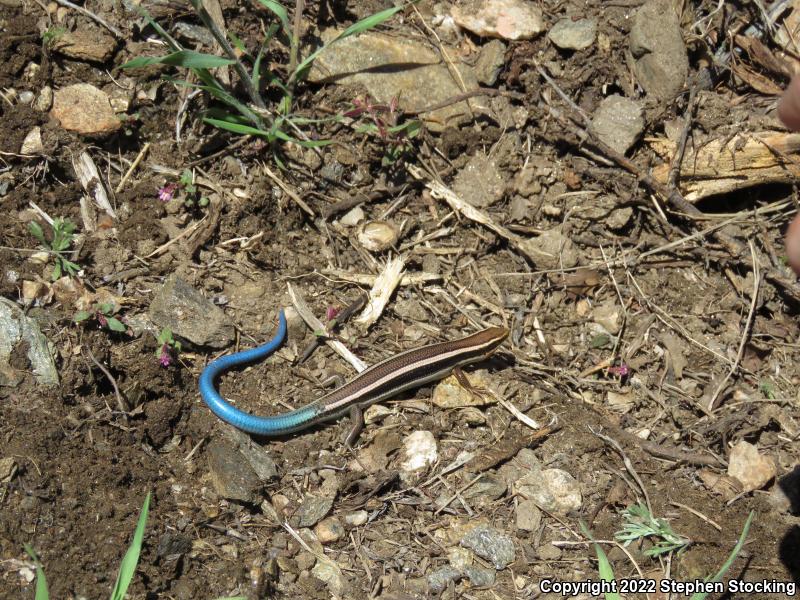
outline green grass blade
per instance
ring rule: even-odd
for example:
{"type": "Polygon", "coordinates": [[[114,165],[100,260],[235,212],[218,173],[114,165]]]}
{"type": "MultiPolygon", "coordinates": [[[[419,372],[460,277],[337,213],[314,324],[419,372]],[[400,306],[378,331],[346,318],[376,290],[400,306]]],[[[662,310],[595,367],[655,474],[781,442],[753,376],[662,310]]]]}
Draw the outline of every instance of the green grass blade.
{"type": "MultiPolygon", "coordinates": [[[[583,533],[593,544],[598,560],[598,570],[600,577],[603,581],[615,581],[614,573],[606,554],[602,549],[599,544],[595,543],[591,532],[584,522],[580,521],[579,525],[583,533]]],[[[621,600],[620,595],[616,592],[608,592],[604,594],[605,600],[621,600]]]]}
{"type": "Polygon", "coordinates": [[[34,562],[36,566],[36,575],[35,600],[49,600],[49,592],[45,575],[40,562],[35,552],[31,546],[25,543],[24,548],[25,550],[34,562]]]}
{"type": "Polygon", "coordinates": [[[279,3],[273,0],[258,0],[262,5],[276,15],[280,21],[285,34],[291,38],[291,28],[288,15],[288,10],[279,3]]]}
{"type": "Polygon", "coordinates": [[[319,54],[333,44],[353,35],[364,32],[377,26],[406,8],[406,4],[384,10],[369,16],[355,23],[347,28],[329,43],[322,46],[312,53],[298,65],[294,72],[290,75],[289,82],[302,78],[307,70],[319,54]]]}
{"type": "Polygon", "coordinates": [[[242,135],[251,135],[258,136],[270,139],[271,134],[267,131],[239,123],[222,119],[218,119],[210,117],[204,117],[203,121],[218,128],[242,135]]]}
{"type": "Polygon", "coordinates": [[[293,137],[278,129],[274,133],[277,138],[283,141],[301,146],[307,148],[314,148],[326,146],[335,142],[332,140],[301,140],[293,137]]]}
{"type": "MultiPolygon", "coordinates": [[[[611,582],[615,581],[614,573],[607,556],[599,544],[593,543],[598,560],[598,570],[600,577],[603,581],[611,582]]],[[[620,595],[616,592],[608,592],[604,594],[605,600],[621,600],[620,595]]]]}
{"type": "Polygon", "coordinates": [[[179,43],[151,17],[148,11],[139,5],[133,5],[136,10],[156,32],[161,38],[167,42],[173,52],[182,50],[183,49],[179,43]]]}
{"type": "Polygon", "coordinates": [[[122,68],[136,68],[146,66],[152,64],[163,64],[193,69],[208,69],[231,65],[236,61],[230,59],[214,55],[188,50],[181,50],[159,57],[138,57],[122,65],[122,68]]]}
{"type": "Polygon", "coordinates": [[[134,575],[139,558],[144,534],[151,496],[152,494],[148,493],[141,511],[131,544],[126,553],[120,565],[119,573],[111,595],[111,600],[123,600],[126,594],[130,583],[134,575]]]}
{"type": "MultiPolygon", "coordinates": [[[[731,552],[728,558],[716,574],[711,578],[705,581],[716,582],[720,581],[725,574],[730,568],[740,552],[746,540],[755,512],[751,511],[745,523],[737,543],[731,552]]],[[[690,600],[703,600],[709,595],[704,592],[697,592],[691,596],[690,600]]]]}

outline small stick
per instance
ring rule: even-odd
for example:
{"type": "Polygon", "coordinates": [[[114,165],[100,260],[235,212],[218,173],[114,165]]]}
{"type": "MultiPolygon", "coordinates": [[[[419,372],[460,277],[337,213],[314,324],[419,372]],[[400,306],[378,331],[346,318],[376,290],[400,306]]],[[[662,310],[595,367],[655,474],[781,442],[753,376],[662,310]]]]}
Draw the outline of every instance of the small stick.
{"type": "Polygon", "coordinates": [[[701,512],[686,505],[675,501],[671,501],[670,504],[679,508],[686,510],[712,526],[719,531],[722,531],[722,527],[713,520],[706,516],[701,512]]]}
{"type": "MultiPolygon", "coordinates": [[[[330,319],[326,325],[326,330],[330,331],[349,320],[352,315],[362,308],[366,300],[366,296],[362,294],[341,311],[332,319],[330,319]]],[[[322,341],[321,336],[314,336],[313,340],[308,344],[296,363],[301,364],[306,361],[322,341]]]]}
{"type": "Polygon", "coordinates": [[[753,288],[750,307],[745,325],[743,329],[736,358],[730,368],[727,374],[719,384],[709,400],[708,407],[708,411],[713,411],[717,406],[717,401],[720,395],[727,383],[739,366],[742,359],[753,321],[759,290],[761,278],[759,262],[757,258],[752,240],[748,240],[753,264],[753,288]]]}
{"type": "Polygon", "coordinates": [[[151,143],[147,142],[143,147],[115,189],[115,194],[120,192],[131,175],[138,166],[145,155],[149,149],[151,143]]]}
{"type": "Polygon", "coordinates": [[[187,228],[176,237],[163,244],[152,252],[144,257],[146,259],[160,254],[173,244],[183,238],[189,235],[198,229],[203,222],[208,218],[208,214],[191,226],[187,228]]]}
{"type": "MultiPolygon", "coordinates": [[[[373,286],[377,277],[376,275],[361,273],[352,273],[339,269],[330,268],[321,270],[320,273],[324,275],[336,278],[340,280],[361,285],[373,286]]],[[[399,282],[399,286],[416,286],[441,281],[444,277],[440,274],[425,272],[420,272],[416,273],[407,273],[403,274],[399,282]]]]}
{"type": "Polygon", "coordinates": [[[366,329],[376,322],[382,313],[400,281],[405,267],[405,258],[401,257],[396,257],[388,260],[383,270],[375,280],[372,288],[369,293],[369,301],[363,311],[355,320],[356,323],[362,326],[366,329]]]}
{"type": "Polygon", "coordinates": [[[101,364],[96,358],[89,347],[87,345],[86,349],[88,356],[91,360],[103,373],[108,379],[112,385],[114,390],[117,402],[118,408],[122,413],[127,413],[129,409],[126,402],[119,389],[115,379],[111,374],[106,367],[101,364]]]}
{"type": "Polygon", "coordinates": [[[317,332],[322,332],[327,338],[325,343],[349,363],[359,373],[363,372],[367,368],[366,364],[357,357],[340,341],[327,336],[327,331],[323,323],[315,316],[303,297],[298,293],[290,283],[287,283],[288,292],[292,301],[294,307],[312,331],[317,332]]]}
{"type": "Polygon", "coordinates": [[[117,37],[123,39],[126,37],[124,33],[115,27],[111,25],[101,17],[82,7],[73,3],[68,0],[56,0],[58,4],[75,10],[94,20],[106,28],[117,37]]]}
{"type": "Polygon", "coordinates": [[[284,182],[265,165],[261,164],[266,175],[272,179],[289,197],[297,203],[300,208],[304,210],[307,214],[313,218],[316,215],[312,208],[297,194],[287,186],[288,185],[284,182]]]}
{"type": "Polygon", "coordinates": [[[636,482],[643,494],[649,511],[652,515],[652,507],[647,490],[637,471],[635,469],[631,461],[617,441],[610,437],[594,430],[589,427],[592,434],[611,445],[621,456],[626,469],[636,482]]]}

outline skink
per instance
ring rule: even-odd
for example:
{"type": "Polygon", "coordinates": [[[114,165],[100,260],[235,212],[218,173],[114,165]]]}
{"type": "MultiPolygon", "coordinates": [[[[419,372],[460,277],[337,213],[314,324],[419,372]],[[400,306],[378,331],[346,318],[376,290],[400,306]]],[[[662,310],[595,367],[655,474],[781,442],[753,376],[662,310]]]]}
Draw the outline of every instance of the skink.
{"type": "Polygon", "coordinates": [[[268,343],[252,349],[222,357],[208,364],[200,376],[199,386],[202,399],[218,417],[237,428],[255,435],[266,436],[281,436],[302,430],[349,414],[354,425],[347,439],[348,446],[355,441],[363,425],[363,409],[375,403],[397,395],[403,391],[443,378],[456,368],[483,360],[495,351],[508,335],[508,329],[492,327],[458,340],[442,342],[403,352],[377,363],[337,389],[302,407],[276,416],[255,416],[237,409],[221,397],[214,384],[216,377],[228,369],[265,358],[283,343],[287,329],[285,315],[281,309],[277,333],[268,343]]]}

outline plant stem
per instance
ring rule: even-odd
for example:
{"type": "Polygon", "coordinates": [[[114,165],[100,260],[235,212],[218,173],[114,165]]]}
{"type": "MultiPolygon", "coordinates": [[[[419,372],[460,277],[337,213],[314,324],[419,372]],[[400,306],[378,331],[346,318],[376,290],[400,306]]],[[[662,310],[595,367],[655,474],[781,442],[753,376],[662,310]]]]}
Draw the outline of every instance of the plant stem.
{"type": "MultiPolygon", "coordinates": [[[[198,15],[220,45],[228,58],[234,61],[233,65],[254,105],[262,109],[266,110],[266,105],[258,92],[255,88],[249,74],[235,53],[224,34],[211,17],[203,5],[203,0],[190,0],[198,15]]],[[[263,113],[261,116],[268,119],[263,113]]]]}
{"type": "MultiPolygon", "coordinates": [[[[293,29],[290,42],[290,60],[288,72],[293,73],[298,64],[298,60],[300,36],[300,32],[302,21],[302,15],[305,4],[304,0],[296,0],[293,21],[293,29]]],[[[290,82],[292,89],[294,86],[294,81],[290,82]]]]}

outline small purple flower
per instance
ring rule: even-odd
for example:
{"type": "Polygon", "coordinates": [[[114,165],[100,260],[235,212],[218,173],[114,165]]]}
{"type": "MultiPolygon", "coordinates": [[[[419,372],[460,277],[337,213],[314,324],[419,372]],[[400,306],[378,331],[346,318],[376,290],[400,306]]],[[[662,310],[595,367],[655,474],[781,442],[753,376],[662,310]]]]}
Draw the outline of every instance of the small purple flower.
{"type": "Polygon", "coordinates": [[[166,343],[164,343],[161,349],[161,353],[159,358],[159,362],[162,367],[169,367],[172,362],[172,358],[169,345],[166,343]]]}
{"type": "Polygon", "coordinates": [[[173,199],[173,198],[178,186],[174,182],[166,185],[158,190],[158,196],[159,200],[166,203],[173,199]]]}
{"type": "Polygon", "coordinates": [[[629,373],[629,367],[623,363],[622,365],[609,367],[608,370],[609,374],[622,378],[626,377],[629,373]]]}
{"type": "Polygon", "coordinates": [[[336,318],[336,317],[339,313],[339,309],[332,307],[329,306],[326,310],[326,321],[330,321],[336,318]]]}
{"type": "Polygon", "coordinates": [[[98,311],[97,314],[97,320],[101,327],[106,328],[108,327],[108,322],[106,317],[103,313],[98,311]]]}

